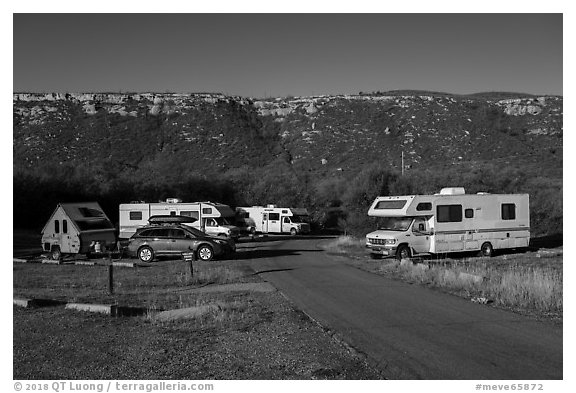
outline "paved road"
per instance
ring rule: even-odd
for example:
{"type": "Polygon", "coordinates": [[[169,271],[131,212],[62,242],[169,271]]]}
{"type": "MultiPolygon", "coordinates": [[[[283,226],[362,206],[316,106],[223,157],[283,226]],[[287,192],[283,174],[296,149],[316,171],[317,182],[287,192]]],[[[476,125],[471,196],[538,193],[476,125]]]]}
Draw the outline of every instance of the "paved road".
{"type": "Polygon", "coordinates": [[[335,332],[353,347],[365,354],[381,368],[385,377],[391,379],[474,379],[529,380],[562,379],[563,355],[562,327],[470,302],[466,300],[418,286],[395,281],[348,266],[338,259],[324,253],[317,246],[319,239],[295,239],[285,240],[272,238],[271,241],[240,244],[239,256],[248,259],[255,271],[281,291],[299,307],[320,323],[335,332]]]}

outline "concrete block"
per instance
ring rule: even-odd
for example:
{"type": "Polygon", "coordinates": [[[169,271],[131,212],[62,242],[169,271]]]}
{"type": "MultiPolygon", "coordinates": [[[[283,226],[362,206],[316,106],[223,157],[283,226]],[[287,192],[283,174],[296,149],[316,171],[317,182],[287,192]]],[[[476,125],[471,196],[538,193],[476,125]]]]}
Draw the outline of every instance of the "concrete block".
{"type": "Polygon", "coordinates": [[[41,263],[46,264],[60,264],[63,262],[59,260],[47,259],[43,259],[42,258],[41,263]]]}
{"type": "Polygon", "coordinates": [[[110,315],[115,314],[116,305],[89,304],[75,303],[69,303],[64,307],[67,309],[90,312],[101,313],[110,315]]]}
{"type": "Polygon", "coordinates": [[[73,263],[76,265],[93,266],[97,264],[95,262],[83,261],[77,261],[73,263]]]}
{"type": "Polygon", "coordinates": [[[202,316],[210,312],[221,310],[221,306],[217,304],[208,304],[199,306],[180,309],[170,310],[161,312],[155,315],[155,319],[162,321],[167,321],[183,319],[190,319],[202,316]]]}
{"type": "Polygon", "coordinates": [[[31,299],[14,298],[13,300],[13,304],[20,307],[28,308],[32,307],[33,303],[33,300],[31,299]]]}
{"type": "Polygon", "coordinates": [[[112,266],[119,267],[126,267],[133,268],[137,265],[133,262],[121,262],[115,261],[117,262],[112,262],[112,266]]]}

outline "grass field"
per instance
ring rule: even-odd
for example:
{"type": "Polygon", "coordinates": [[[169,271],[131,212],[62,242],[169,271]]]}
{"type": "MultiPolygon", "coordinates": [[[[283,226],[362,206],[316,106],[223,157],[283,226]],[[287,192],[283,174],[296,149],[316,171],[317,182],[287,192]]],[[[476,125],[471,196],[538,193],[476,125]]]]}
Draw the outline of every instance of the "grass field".
{"type": "Polygon", "coordinates": [[[13,268],[13,293],[15,297],[49,299],[73,302],[103,303],[157,309],[181,308],[196,304],[198,296],[189,290],[207,284],[223,284],[237,282],[256,282],[260,279],[254,276],[250,268],[234,261],[194,262],[194,275],[190,274],[189,264],[179,260],[165,260],[146,266],[133,268],[113,267],[113,294],[109,294],[109,266],[85,266],[69,264],[59,265],[31,264],[15,264],[13,268]]]}
{"type": "Polygon", "coordinates": [[[435,288],[482,303],[493,305],[540,317],[561,320],[563,311],[563,248],[545,249],[520,253],[507,253],[488,258],[467,255],[445,258],[414,259],[412,263],[402,263],[394,259],[371,260],[365,248],[365,240],[351,237],[341,237],[325,245],[325,249],[330,253],[346,257],[347,262],[359,268],[398,279],[435,288]]]}

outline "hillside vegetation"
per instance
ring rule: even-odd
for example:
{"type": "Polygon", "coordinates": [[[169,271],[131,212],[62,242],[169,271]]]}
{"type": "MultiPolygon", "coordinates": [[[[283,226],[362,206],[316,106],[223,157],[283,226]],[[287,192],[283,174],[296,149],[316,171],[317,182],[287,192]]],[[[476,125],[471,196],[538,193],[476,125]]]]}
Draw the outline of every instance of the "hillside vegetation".
{"type": "Polygon", "coordinates": [[[378,195],[433,193],[443,187],[464,186],[468,192],[530,193],[533,235],[562,233],[562,207],[563,99],[555,96],[538,97],[508,93],[486,93],[467,96],[421,92],[377,92],[350,96],[291,97],[259,100],[213,94],[46,94],[14,93],[13,141],[14,157],[14,222],[16,227],[41,228],[58,202],[98,200],[113,220],[117,219],[119,204],[135,200],[157,201],[176,196],[186,201],[205,200],[219,201],[233,206],[274,203],[279,205],[304,206],[313,212],[314,225],[360,234],[373,227],[366,214],[370,202],[378,195]],[[400,165],[404,155],[404,175],[400,165]]]}

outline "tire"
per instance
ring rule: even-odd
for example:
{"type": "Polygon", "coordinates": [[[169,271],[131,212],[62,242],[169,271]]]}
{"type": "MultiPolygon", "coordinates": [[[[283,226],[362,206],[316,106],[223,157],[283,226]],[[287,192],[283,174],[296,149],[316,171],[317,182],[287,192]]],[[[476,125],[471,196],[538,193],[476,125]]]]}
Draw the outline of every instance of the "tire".
{"type": "Polygon", "coordinates": [[[493,257],[494,255],[494,250],[492,245],[490,242],[486,242],[482,244],[480,251],[480,255],[484,257],[493,257]]]}
{"type": "Polygon", "coordinates": [[[52,260],[61,260],[62,258],[62,254],[59,246],[53,246],[51,250],[51,256],[52,260]]]}
{"type": "Polygon", "coordinates": [[[406,259],[410,259],[412,255],[411,254],[410,248],[406,245],[402,245],[397,248],[396,258],[399,260],[406,259]]]}
{"type": "Polygon", "coordinates": [[[145,246],[138,249],[137,255],[141,262],[148,263],[152,262],[154,258],[154,253],[152,249],[152,248],[145,246]]]}
{"type": "Polygon", "coordinates": [[[290,231],[290,235],[293,236],[297,235],[297,230],[295,228],[291,228],[290,231]]]}
{"type": "Polygon", "coordinates": [[[253,237],[256,233],[255,227],[251,227],[250,229],[250,233],[253,237]]]}
{"type": "Polygon", "coordinates": [[[208,245],[204,244],[199,246],[196,252],[197,254],[197,259],[207,262],[212,260],[214,256],[213,250],[211,249],[213,248],[208,245]]]}

